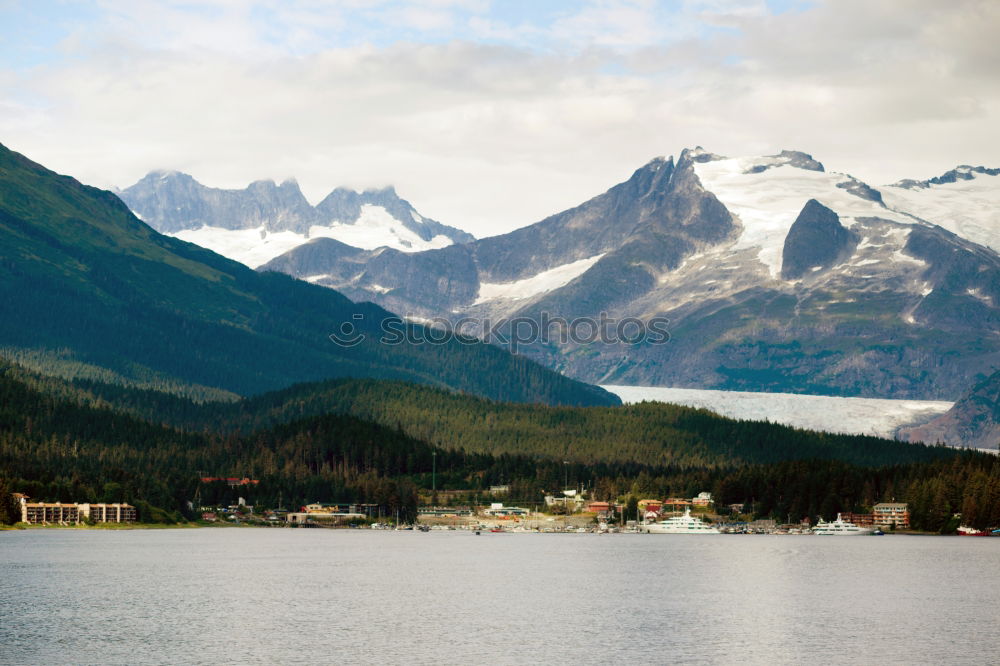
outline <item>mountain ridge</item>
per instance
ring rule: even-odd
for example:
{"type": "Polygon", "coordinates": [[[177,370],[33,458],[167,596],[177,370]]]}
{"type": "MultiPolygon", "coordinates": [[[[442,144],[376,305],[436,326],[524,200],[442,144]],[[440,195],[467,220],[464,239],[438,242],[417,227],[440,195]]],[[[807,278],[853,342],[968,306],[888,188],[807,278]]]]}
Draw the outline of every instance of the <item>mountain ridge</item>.
{"type": "Polygon", "coordinates": [[[272,180],[257,180],[240,190],[207,187],[188,174],[177,171],[153,171],[131,186],[117,191],[118,196],[141,218],[157,231],[199,244],[253,267],[315,237],[333,237],[368,250],[384,244],[405,251],[415,251],[475,240],[471,234],[420,215],[408,201],[399,197],[393,187],[356,191],[341,187],[335,188],[314,207],[308,201],[293,178],[277,184],[272,180]]]}
{"type": "MultiPolygon", "coordinates": [[[[482,321],[540,317],[543,312],[555,318],[669,318],[672,340],[661,347],[539,342],[520,351],[550,367],[590,382],[744,390],[953,400],[1000,363],[1000,339],[975,333],[998,329],[1000,260],[990,242],[1000,243],[1000,217],[973,201],[923,213],[919,198],[904,200],[892,186],[876,188],[847,174],[832,172],[806,152],[787,150],[766,157],[729,158],[698,148],[683,150],[678,158],[655,158],[627,179],[585,202],[521,229],[454,247],[409,254],[388,251],[350,252],[314,240],[259,267],[285,272],[419,318],[482,321]],[[843,233],[830,226],[838,250],[821,261],[809,263],[808,241],[785,258],[790,233],[811,200],[833,212],[843,233]],[[782,264],[798,255],[808,265],[782,277],[782,264]],[[967,215],[971,221],[957,223],[948,213],[967,215]]],[[[1000,192],[1000,182],[987,169],[956,180],[985,197],[1000,192]]]]}
{"type": "MultiPolygon", "coordinates": [[[[383,340],[382,323],[396,316],[371,302],[355,303],[336,291],[313,286],[276,273],[260,273],[196,245],[160,234],[136,218],[117,196],[54,173],[0,145],[0,294],[4,316],[0,318],[0,347],[58,375],[87,367],[108,377],[140,386],[203,387],[241,396],[276,389],[300,381],[349,376],[369,376],[411,380],[508,400],[576,404],[619,404],[618,399],[597,388],[560,376],[528,360],[478,342],[454,339],[442,344],[392,344],[383,340]],[[352,346],[333,343],[331,334],[346,332],[365,336],[352,346]]],[[[408,329],[418,337],[424,328],[412,323],[408,329]]]]}

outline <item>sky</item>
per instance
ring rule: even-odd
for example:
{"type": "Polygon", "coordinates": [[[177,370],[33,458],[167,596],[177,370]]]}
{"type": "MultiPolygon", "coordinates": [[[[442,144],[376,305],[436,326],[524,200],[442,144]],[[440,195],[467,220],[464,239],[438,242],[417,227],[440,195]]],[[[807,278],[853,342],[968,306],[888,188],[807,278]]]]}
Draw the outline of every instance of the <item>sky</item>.
{"type": "Polygon", "coordinates": [[[183,170],[208,186],[240,188],[254,180],[295,178],[313,204],[338,185],[360,189],[392,185],[424,215],[484,237],[524,226],[598,195],[656,156],[674,155],[696,144],[722,155],[770,154],[786,148],[809,152],[832,170],[850,173],[874,185],[939,174],[959,164],[1000,166],[1000,2],[992,0],[578,0],[325,0],[25,0],[0,0],[0,142],[44,165],[98,187],[127,187],[155,168],[183,170]]]}

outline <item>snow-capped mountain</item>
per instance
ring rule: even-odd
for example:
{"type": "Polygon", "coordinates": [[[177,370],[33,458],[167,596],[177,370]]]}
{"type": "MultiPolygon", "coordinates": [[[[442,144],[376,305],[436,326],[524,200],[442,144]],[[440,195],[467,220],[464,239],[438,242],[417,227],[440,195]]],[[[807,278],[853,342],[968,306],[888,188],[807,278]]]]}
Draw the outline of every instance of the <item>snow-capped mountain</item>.
{"type": "Polygon", "coordinates": [[[522,346],[519,351],[578,378],[597,383],[797,392],[836,395],[953,400],[1000,364],[1000,257],[993,248],[1000,233],[1000,214],[993,205],[1000,182],[993,169],[961,168],[925,183],[904,182],[878,190],[847,174],[830,172],[808,154],[792,151],[761,157],[726,158],[698,149],[683,151],[677,160],[657,158],[635,172],[631,178],[581,205],[511,233],[466,244],[411,254],[386,249],[363,252],[326,239],[316,239],[266,263],[261,270],[280,270],[417,317],[531,318],[628,317],[670,319],[671,340],[666,344],[586,344],[557,338],[522,346]],[[971,196],[962,199],[954,188],[963,186],[971,196]]]}
{"type": "Polygon", "coordinates": [[[962,237],[1000,252],[1000,169],[991,169],[962,165],[937,177],[922,181],[904,180],[881,189],[884,201],[891,208],[909,213],[938,225],[962,237]]]}
{"type": "Polygon", "coordinates": [[[206,187],[187,174],[171,171],[150,173],[136,184],[118,193],[132,211],[158,231],[195,243],[252,267],[256,267],[315,238],[335,239],[353,247],[370,250],[381,247],[390,247],[405,252],[417,252],[474,240],[471,235],[422,216],[392,188],[360,192],[338,187],[315,207],[310,205],[293,179],[277,185],[272,181],[256,181],[243,190],[228,190],[206,187]]]}

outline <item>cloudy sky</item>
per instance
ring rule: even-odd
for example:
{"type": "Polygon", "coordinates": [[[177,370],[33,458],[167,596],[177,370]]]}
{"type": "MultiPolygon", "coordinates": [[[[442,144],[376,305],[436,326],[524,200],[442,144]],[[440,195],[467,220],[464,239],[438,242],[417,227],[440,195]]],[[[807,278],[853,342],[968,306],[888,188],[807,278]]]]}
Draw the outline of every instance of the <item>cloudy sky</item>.
{"type": "Polygon", "coordinates": [[[127,186],[157,167],[187,171],[209,186],[242,187],[254,179],[295,177],[314,204],[337,184],[361,188],[392,184],[424,214],[484,237],[523,226],[602,192],[650,159],[696,145],[727,155],[770,153],[787,147],[810,152],[832,170],[846,171],[874,184],[938,174],[962,162],[1000,167],[1000,3],[993,0],[676,0],[593,0],[589,1],[485,0],[121,0],[0,0],[0,142],[60,172],[101,187],[127,186]]]}

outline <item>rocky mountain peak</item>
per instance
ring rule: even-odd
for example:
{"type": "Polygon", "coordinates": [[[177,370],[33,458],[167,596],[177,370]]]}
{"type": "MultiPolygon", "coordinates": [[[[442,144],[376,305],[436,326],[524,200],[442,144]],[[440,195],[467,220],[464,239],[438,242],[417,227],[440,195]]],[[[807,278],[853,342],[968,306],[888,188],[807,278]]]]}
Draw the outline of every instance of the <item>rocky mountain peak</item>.
{"type": "Polygon", "coordinates": [[[814,199],[810,199],[805,205],[788,232],[783,248],[781,277],[786,280],[795,280],[831,267],[849,257],[859,240],[841,224],[838,214],[814,199]]]}
{"type": "Polygon", "coordinates": [[[696,146],[693,148],[686,148],[681,151],[678,161],[678,164],[684,163],[688,161],[698,163],[708,162],[725,159],[725,156],[718,155],[705,150],[702,146],[696,146]]]}
{"type": "Polygon", "coordinates": [[[955,183],[961,180],[966,181],[973,180],[978,176],[1000,176],[1000,168],[989,168],[982,166],[961,165],[938,176],[925,180],[904,179],[892,184],[892,186],[912,190],[929,188],[934,185],[941,185],[955,183]]]}

